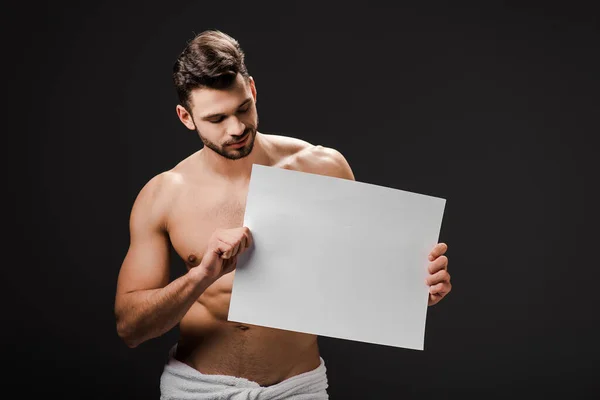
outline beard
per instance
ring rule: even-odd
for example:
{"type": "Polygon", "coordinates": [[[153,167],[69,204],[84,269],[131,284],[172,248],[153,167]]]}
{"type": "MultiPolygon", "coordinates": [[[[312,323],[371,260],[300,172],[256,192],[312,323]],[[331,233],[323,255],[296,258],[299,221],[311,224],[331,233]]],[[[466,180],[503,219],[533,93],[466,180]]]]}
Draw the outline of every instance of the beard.
{"type": "Polygon", "coordinates": [[[219,145],[209,140],[201,134],[197,128],[196,129],[199,136],[204,144],[204,145],[223,157],[230,160],[237,160],[245,157],[249,155],[253,148],[257,131],[255,127],[247,127],[243,134],[238,137],[235,141],[226,143],[219,145]],[[240,141],[240,139],[246,140],[244,147],[233,149],[227,149],[226,146],[240,141]]]}

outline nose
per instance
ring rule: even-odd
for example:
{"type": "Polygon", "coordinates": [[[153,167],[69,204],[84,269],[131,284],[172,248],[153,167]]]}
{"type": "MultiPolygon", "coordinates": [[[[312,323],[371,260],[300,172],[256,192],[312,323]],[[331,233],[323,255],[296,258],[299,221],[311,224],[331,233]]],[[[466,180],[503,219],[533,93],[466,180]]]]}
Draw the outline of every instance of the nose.
{"type": "Polygon", "coordinates": [[[245,124],[236,116],[232,116],[232,117],[228,119],[227,133],[231,136],[242,136],[246,128],[245,124]]]}

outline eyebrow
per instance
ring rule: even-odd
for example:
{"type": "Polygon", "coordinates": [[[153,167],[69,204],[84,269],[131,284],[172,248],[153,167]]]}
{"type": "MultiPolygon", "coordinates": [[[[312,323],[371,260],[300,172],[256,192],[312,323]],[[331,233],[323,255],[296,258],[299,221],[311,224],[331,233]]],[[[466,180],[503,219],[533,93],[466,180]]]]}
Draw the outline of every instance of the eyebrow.
{"type": "MultiPolygon", "coordinates": [[[[201,117],[202,120],[206,120],[218,117],[225,116],[225,114],[223,113],[216,113],[201,117]]],[[[242,107],[252,100],[252,98],[247,98],[237,107],[238,109],[242,107]]]]}

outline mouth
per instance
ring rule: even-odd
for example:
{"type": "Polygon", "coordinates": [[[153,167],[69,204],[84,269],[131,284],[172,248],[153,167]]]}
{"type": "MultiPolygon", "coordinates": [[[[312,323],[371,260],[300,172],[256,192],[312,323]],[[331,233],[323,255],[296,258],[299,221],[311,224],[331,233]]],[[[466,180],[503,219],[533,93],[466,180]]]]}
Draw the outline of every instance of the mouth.
{"type": "Polygon", "coordinates": [[[230,144],[227,146],[234,148],[238,148],[242,147],[246,144],[248,140],[251,135],[251,131],[249,130],[241,140],[235,143],[230,144]]]}

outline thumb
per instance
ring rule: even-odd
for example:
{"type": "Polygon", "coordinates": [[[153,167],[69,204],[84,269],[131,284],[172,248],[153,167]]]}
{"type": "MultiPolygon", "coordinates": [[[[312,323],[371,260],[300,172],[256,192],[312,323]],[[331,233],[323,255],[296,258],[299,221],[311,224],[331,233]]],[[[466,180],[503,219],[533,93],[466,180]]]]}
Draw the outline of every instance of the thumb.
{"type": "Polygon", "coordinates": [[[234,255],[234,257],[224,260],[222,268],[222,275],[224,275],[230,272],[231,272],[235,269],[237,265],[237,261],[238,257],[234,255]]]}

